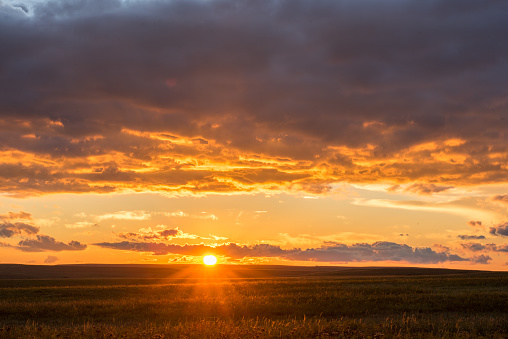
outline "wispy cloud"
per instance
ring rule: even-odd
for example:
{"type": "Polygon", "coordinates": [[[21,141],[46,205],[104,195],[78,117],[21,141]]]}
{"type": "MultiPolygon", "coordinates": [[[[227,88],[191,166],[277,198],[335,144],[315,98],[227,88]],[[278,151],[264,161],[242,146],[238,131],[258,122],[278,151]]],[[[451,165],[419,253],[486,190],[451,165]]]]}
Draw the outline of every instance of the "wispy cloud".
{"type": "Polygon", "coordinates": [[[51,255],[47,257],[44,261],[44,263],[49,264],[54,263],[60,260],[58,257],[54,256],[51,256],[51,255]]]}
{"type": "Polygon", "coordinates": [[[149,213],[145,211],[139,210],[136,210],[132,211],[120,211],[113,213],[108,214],[100,215],[95,218],[99,221],[101,221],[110,219],[123,220],[147,220],[151,219],[152,215],[149,213]]]}
{"type": "MultiPolygon", "coordinates": [[[[389,208],[405,210],[436,212],[449,213],[458,215],[469,216],[473,214],[486,217],[490,215],[489,211],[482,209],[478,206],[471,205],[470,203],[465,203],[460,200],[436,201],[406,200],[373,199],[359,198],[355,198],[352,203],[355,205],[364,206],[389,208]]],[[[475,226],[481,226],[481,222],[480,222],[475,226]]]]}
{"type": "Polygon", "coordinates": [[[341,232],[339,233],[327,234],[323,235],[309,234],[301,234],[291,235],[288,233],[279,233],[280,240],[270,242],[286,247],[311,247],[321,243],[334,242],[345,242],[349,243],[365,241],[375,241],[383,237],[378,234],[351,232],[341,232]]]}
{"type": "Polygon", "coordinates": [[[390,192],[396,192],[400,190],[405,192],[409,192],[418,194],[423,195],[429,195],[446,191],[455,188],[452,186],[448,186],[438,185],[430,183],[415,183],[402,188],[400,185],[396,185],[392,186],[387,189],[390,192]]]}
{"type": "Polygon", "coordinates": [[[218,220],[218,217],[213,214],[210,214],[206,212],[202,212],[199,214],[189,214],[185,212],[181,211],[178,211],[174,212],[159,212],[156,214],[160,214],[169,217],[179,217],[186,218],[201,219],[205,220],[207,219],[214,220],[214,221],[218,220]]]}
{"type": "Polygon", "coordinates": [[[70,224],[65,224],[65,227],[71,229],[76,229],[87,228],[97,226],[97,223],[84,221],[79,221],[81,222],[77,222],[70,224]]]}

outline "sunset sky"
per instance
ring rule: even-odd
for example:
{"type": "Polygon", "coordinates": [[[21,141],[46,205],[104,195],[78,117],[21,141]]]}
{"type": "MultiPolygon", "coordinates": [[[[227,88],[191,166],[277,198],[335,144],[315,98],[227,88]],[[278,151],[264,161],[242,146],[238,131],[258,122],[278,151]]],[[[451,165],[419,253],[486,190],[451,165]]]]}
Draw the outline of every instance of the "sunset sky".
{"type": "Polygon", "coordinates": [[[0,263],[41,264],[104,263],[199,263],[204,254],[216,254],[220,263],[309,265],[408,266],[508,270],[508,1],[487,0],[129,0],[0,0],[0,263]]]}

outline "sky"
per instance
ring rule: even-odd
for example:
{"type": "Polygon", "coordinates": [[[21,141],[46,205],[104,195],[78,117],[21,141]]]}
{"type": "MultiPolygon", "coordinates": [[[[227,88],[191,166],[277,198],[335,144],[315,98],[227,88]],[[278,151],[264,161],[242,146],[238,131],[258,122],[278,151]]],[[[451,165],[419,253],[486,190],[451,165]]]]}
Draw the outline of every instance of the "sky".
{"type": "Polygon", "coordinates": [[[54,1],[0,0],[0,263],[39,264],[110,263],[198,263],[204,254],[216,254],[220,263],[251,264],[381,266],[408,266],[508,270],[508,17],[508,2],[501,0],[260,0],[130,0],[64,0],[54,1]]]}

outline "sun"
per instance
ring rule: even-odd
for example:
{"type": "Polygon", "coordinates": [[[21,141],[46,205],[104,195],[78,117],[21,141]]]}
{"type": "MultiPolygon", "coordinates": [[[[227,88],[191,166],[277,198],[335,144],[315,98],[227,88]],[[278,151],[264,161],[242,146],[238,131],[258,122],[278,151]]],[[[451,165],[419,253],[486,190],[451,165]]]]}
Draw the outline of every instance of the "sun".
{"type": "Polygon", "coordinates": [[[203,259],[204,264],[210,266],[215,265],[217,262],[217,258],[213,255],[205,255],[203,259]]]}

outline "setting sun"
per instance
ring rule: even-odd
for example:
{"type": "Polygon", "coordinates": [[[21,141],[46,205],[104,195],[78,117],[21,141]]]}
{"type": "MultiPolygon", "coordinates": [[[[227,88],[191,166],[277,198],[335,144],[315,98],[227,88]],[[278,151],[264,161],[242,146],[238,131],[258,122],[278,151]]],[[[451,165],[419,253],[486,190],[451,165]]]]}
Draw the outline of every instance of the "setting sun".
{"type": "Polygon", "coordinates": [[[203,259],[204,264],[210,266],[215,265],[217,262],[217,258],[213,255],[205,255],[203,259]]]}

